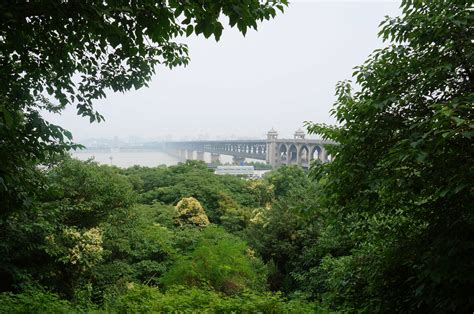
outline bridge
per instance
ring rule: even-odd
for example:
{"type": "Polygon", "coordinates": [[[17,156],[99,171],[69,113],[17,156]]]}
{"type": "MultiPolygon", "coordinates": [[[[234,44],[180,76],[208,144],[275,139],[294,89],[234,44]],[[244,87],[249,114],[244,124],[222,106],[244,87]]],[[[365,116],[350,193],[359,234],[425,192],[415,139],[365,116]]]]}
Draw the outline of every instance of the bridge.
{"type": "Polygon", "coordinates": [[[300,129],[295,132],[293,139],[278,139],[278,133],[272,128],[267,134],[267,139],[263,140],[208,140],[168,142],[164,143],[164,149],[170,154],[181,160],[194,159],[204,161],[204,153],[211,153],[211,163],[219,163],[220,155],[226,155],[233,156],[233,160],[235,164],[239,164],[247,158],[265,161],[275,169],[283,165],[298,165],[304,168],[308,168],[313,161],[326,162],[330,161],[331,157],[327,152],[325,145],[335,144],[329,141],[310,139],[305,139],[305,133],[300,129]]]}

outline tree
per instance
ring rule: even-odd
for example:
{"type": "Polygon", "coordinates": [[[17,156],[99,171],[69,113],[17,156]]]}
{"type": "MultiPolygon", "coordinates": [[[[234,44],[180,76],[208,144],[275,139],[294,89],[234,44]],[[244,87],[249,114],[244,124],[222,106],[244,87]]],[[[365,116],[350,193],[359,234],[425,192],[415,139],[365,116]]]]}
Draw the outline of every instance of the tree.
{"type": "Polygon", "coordinates": [[[305,266],[311,262],[307,257],[306,251],[311,249],[317,242],[320,222],[317,206],[318,198],[314,196],[317,192],[316,183],[311,181],[307,174],[302,169],[295,166],[288,167],[284,166],[274,171],[265,177],[266,184],[274,189],[276,196],[274,200],[265,207],[254,211],[254,215],[245,231],[246,238],[250,245],[257,251],[264,261],[273,266],[268,279],[270,289],[277,291],[283,291],[289,293],[300,289],[301,283],[296,284],[293,274],[297,268],[299,272],[307,272],[305,266]]]}
{"type": "Polygon", "coordinates": [[[323,204],[329,208],[331,219],[327,221],[326,236],[351,244],[350,251],[340,257],[327,257],[322,264],[322,272],[327,276],[321,289],[335,307],[346,306],[373,311],[471,312],[474,307],[472,293],[474,289],[472,236],[474,232],[474,213],[472,209],[474,190],[474,148],[472,139],[474,135],[474,43],[471,38],[474,31],[472,0],[446,1],[442,0],[422,1],[403,0],[401,17],[386,19],[381,25],[380,36],[391,43],[388,47],[376,50],[362,66],[356,68],[354,75],[359,88],[354,91],[350,82],[338,83],[337,100],[333,113],[341,127],[308,124],[311,133],[318,133],[338,143],[330,152],[337,157],[331,163],[318,167],[318,175],[323,179],[323,204]]]}
{"type": "Polygon", "coordinates": [[[48,191],[42,195],[38,199],[44,202],[42,206],[51,211],[55,210],[60,211],[61,220],[66,224],[73,225],[86,228],[97,225],[115,211],[121,208],[127,208],[135,203],[136,197],[128,180],[114,169],[105,165],[100,165],[90,160],[84,162],[70,158],[66,158],[60,162],[46,173],[48,191]]]}
{"type": "Polygon", "coordinates": [[[207,287],[224,293],[230,295],[239,293],[246,289],[262,292],[266,290],[266,268],[262,261],[255,257],[252,250],[239,238],[229,234],[222,229],[214,225],[204,229],[200,235],[200,239],[193,251],[185,255],[179,257],[176,261],[163,276],[161,281],[164,286],[169,288],[174,285],[181,285],[189,287],[207,287]]]}
{"type": "Polygon", "coordinates": [[[180,35],[202,34],[207,38],[213,35],[218,41],[223,29],[220,16],[227,16],[231,27],[236,26],[244,35],[249,28],[257,29],[257,21],[268,20],[276,15],[276,9],[283,11],[286,0],[263,2],[256,0],[152,1],[107,1],[95,2],[43,0],[25,2],[1,2],[0,7],[0,94],[0,194],[4,207],[11,209],[26,205],[33,187],[39,185],[32,170],[32,165],[48,162],[49,158],[77,146],[72,143],[71,133],[44,120],[39,112],[43,110],[59,113],[68,105],[76,105],[79,114],[93,121],[102,121],[103,117],[93,109],[93,101],[105,97],[107,90],[124,92],[146,86],[153,74],[157,65],[171,67],[188,64],[187,46],[176,41],[180,35]]]}
{"type": "Polygon", "coordinates": [[[174,205],[183,198],[190,197],[196,198],[206,210],[206,213],[211,223],[220,223],[222,215],[226,214],[226,208],[222,206],[230,205],[234,208],[241,207],[253,207],[258,206],[259,197],[258,193],[248,193],[250,188],[250,182],[234,176],[217,176],[201,161],[186,161],[175,166],[150,168],[142,167],[123,170],[124,174],[133,175],[133,180],[143,181],[139,190],[141,203],[151,204],[157,202],[174,205]]]}
{"type": "Polygon", "coordinates": [[[201,227],[205,227],[210,224],[209,220],[206,214],[204,209],[201,205],[198,200],[192,197],[187,197],[189,198],[184,198],[177,203],[176,208],[176,224],[181,225],[191,225],[201,227]]]}
{"type": "MultiPolygon", "coordinates": [[[[82,283],[88,283],[91,269],[103,259],[104,251],[102,247],[104,224],[109,221],[111,216],[121,217],[123,230],[134,219],[123,217],[134,203],[135,198],[130,182],[114,168],[89,161],[85,162],[67,158],[55,167],[46,171],[42,179],[47,188],[40,198],[36,199],[28,210],[15,211],[0,220],[1,241],[0,246],[0,292],[40,285],[66,296],[71,297],[82,283]]],[[[143,235],[139,241],[144,241],[143,235]]]]}

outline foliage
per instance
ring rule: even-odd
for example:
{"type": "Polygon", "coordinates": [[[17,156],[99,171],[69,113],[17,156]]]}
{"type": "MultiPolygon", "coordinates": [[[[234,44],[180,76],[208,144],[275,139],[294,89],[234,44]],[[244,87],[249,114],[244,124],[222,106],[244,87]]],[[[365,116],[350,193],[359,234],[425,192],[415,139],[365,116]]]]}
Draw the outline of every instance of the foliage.
{"type": "Polygon", "coordinates": [[[96,226],[98,222],[103,221],[112,213],[119,208],[126,208],[130,206],[134,203],[136,198],[131,185],[128,180],[114,169],[103,165],[99,165],[92,161],[82,162],[67,157],[46,173],[48,182],[48,190],[41,196],[40,200],[44,202],[43,206],[50,207],[51,210],[60,210],[63,223],[85,227],[96,226]]]}
{"type": "Polygon", "coordinates": [[[183,312],[228,313],[234,312],[253,313],[328,313],[325,309],[318,307],[314,304],[296,300],[287,300],[281,294],[265,293],[258,293],[247,291],[241,294],[229,297],[213,291],[179,286],[175,287],[164,293],[160,292],[157,288],[136,284],[128,284],[121,291],[114,295],[110,295],[103,307],[97,307],[89,303],[86,308],[74,305],[67,301],[59,299],[56,295],[38,290],[34,290],[18,294],[6,293],[0,294],[0,312],[5,313],[126,313],[183,312]]]}
{"type": "Polygon", "coordinates": [[[104,291],[113,286],[122,284],[126,282],[140,282],[148,284],[158,284],[158,279],[168,268],[176,253],[174,235],[169,226],[173,227],[173,216],[174,209],[158,205],[150,206],[142,205],[121,211],[110,217],[104,225],[104,248],[106,252],[104,262],[93,269],[94,289],[100,293],[94,294],[95,301],[102,302],[104,291]],[[163,221],[166,216],[169,222],[163,221]]]}
{"type": "Polygon", "coordinates": [[[272,172],[267,175],[266,179],[271,185],[276,198],[285,197],[291,193],[301,191],[305,186],[310,184],[310,182],[302,169],[296,166],[284,166],[275,171],[272,172]]]}
{"type": "Polygon", "coordinates": [[[172,166],[167,168],[159,167],[155,168],[135,167],[125,170],[123,173],[128,176],[132,176],[135,181],[141,180],[143,188],[137,190],[140,196],[140,202],[150,204],[157,202],[161,202],[170,205],[176,205],[178,201],[184,198],[192,197],[198,200],[205,209],[209,219],[212,223],[220,223],[221,216],[225,214],[226,208],[223,208],[224,204],[237,204],[233,208],[244,206],[249,207],[257,206],[260,201],[256,193],[249,193],[249,187],[246,181],[230,176],[216,176],[207,167],[203,162],[193,161],[187,161],[176,166],[172,166]]]}
{"type": "Polygon", "coordinates": [[[80,267],[82,269],[88,269],[102,260],[103,247],[102,246],[102,231],[98,228],[92,228],[82,232],[73,227],[65,227],[57,238],[55,235],[50,235],[46,237],[47,245],[46,252],[55,257],[56,257],[57,261],[62,263],[80,267]]]}
{"type": "Polygon", "coordinates": [[[199,201],[192,197],[184,198],[177,203],[176,208],[176,214],[175,223],[180,226],[188,224],[200,227],[206,227],[210,223],[204,209],[199,202],[199,201]]]}
{"type": "Polygon", "coordinates": [[[402,2],[403,16],[396,18],[387,18],[381,25],[380,36],[391,43],[387,48],[376,50],[362,66],[356,68],[354,75],[359,88],[354,92],[349,81],[340,83],[337,88],[337,101],[333,113],[341,127],[330,127],[309,124],[309,130],[339,143],[330,149],[335,157],[334,162],[315,168],[315,176],[321,178],[322,202],[329,212],[322,242],[342,242],[346,256],[326,257],[321,267],[327,275],[318,288],[334,308],[358,308],[366,311],[401,312],[413,311],[428,312],[472,312],[474,305],[471,292],[474,288],[472,239],[474,220],[472,208],[474,192],[472,181],[474,177],[473,149],[474,121],[473,111],[474,91],[474,57],[472,1],[406,1],[402,2]]]}
{"type": "Polygon", "coordinates": [[[272,166],[271,165],[264,162],[261,162],[254,161],[250,162],[245,162],[246,165],[250,166],[254,166],[254,169],[257,170],[272,170],[272,166]]]}
{"type": "Polygon", "coordinates": [[[274,185],[266,180],[253,180],[248,183],[247,189],[249,193],[255,197],[256,201],[256,206],[265,207],[269,207],[274,198],[274,185]]]}
{"type": "Polygon", "coordinates": [[[216,227],[209,227],[204,229],[196,246],[192,252],[182,256],[172,265],[170,269],[163,277],[161,281],[166,287],[170,287],[174,285],[180,285],[202,287],[208,287],[220,292],[230,295],[241,292],[245,289],[251,289],[254,291],[262,291],[265,289],[266,271],[264,265],[252,253],[251,249],[241,240],[216,227]]]}
{"type": "Polygon", "coordinates": [[[164,293],[160,293],[158,289],[144,286],[134,285],[124,293],[113,299],[107,306],[108,312],[147,312],[196,311],[210,313],[229,313],[233,312],[252,313],[328,313],[312,304],[301,301],[287,301],[280,294],[262,293],[258,293],[247,291],[241,294],[232,296],[225,296],[213,291],[179,286],[169,290],[164,293]]]}
{"type": "Polygon", "coordinates": [[[72,305],[67,301],[59,299],[57,295],[52,294],[40,291],[41,290],[31,290],[33,291],[24,292],[20,294],[6,293],[0,293],[0,312],[3,313],[19,314],[24,313],[77,313],[81,313],[80,309],[72,305]]]}
{"type": "Polygon", "coordinates": [[[103,232],[102,225],[114,211],[127,208],[134,202],[134,194],[128,180],[119,174],[112,168],[91,162],[82,162],[67,158],[42,174],[47,187],[44,194],[28,208],[22,211],[14,212],[0,220],[0,234],[3,240],[0,244],[0,273],[1,291],[19,289],[40,284],[61,294],[71,297],[79,287],[85,284],[92,268],[103,259],[103,232]]]}
{"type": "Polygon", "coordinates": [[[271,191],[275,190],[275,199],[267,207],[256,209],[250,223],[245,231],[245,237],[253,248],[257,251],[264,261],[272,265],[272,270],[268,280],[271,289],[275,291],[282,290],[289,293],[299,289],[293,277],[293,273],[297,267],[302,267],[301,271],[308,271],[303,265],[309,264],[304,257],[305,251],[317,245],[320,220],[316,211],[317,207],[316,186],[302,169],[293,166],[289,167],[284,166],[274,171],[267,176],[264,185],[272,187],[271,191]]]}
{"type": "MultiPolygon", "coordinates": [[[[266,290],[267,268],[248,245],[238,237],[227,233],[223,228],[210,225],[206,229],[197,228],[196,224],[175,225],[176,208],[155,202],[151,205],[134,205],[135,194],[132,190],[131,175],[137,187],[148,185],[150,181],[141,179],[164,169],[140,169],[140,176],[136,174],[137,168],[123,171],[109,166],[100,166],[90,161],[83,162],[66,158],[44,173],[48,193],[34,203],[35,211],[18,213],[5,222],[4,236],[8,239],[1,247],[7,258],[1,261],[3,290],[11,290],[15,288],[19,291],[41,287],[52,290],[82,308],[87,309],[108,304],[130,284],[158,285],[173,290],[173,286],[184,284],[214,290],[227,295],[235,295],[247,290],[261,293],[266,290]],[[17,249],[28,242],[28,250],[17,249]],[[11,254],[11,250],[17,250],[19,254],[11,254]]],[[[253,190],[266,202],[272,197],[269,183],[260,183],[238,179],[224,179],[211,173],[215,178],[211,183],[224,186],[223,182],[230,182],[235,185],[225,193],[218,193],[218,206],[222,212],[223,226],[243,236],[253,211],[234,201],[248,192],[247,199],[255,199],[251,203],[259,204],[253,190]]],[[[175,176],[182,178],[191,171],[209,172],[201,164],[180,165],[163,176],[157,176],[152,180],[163,178],[173,181],[175,176]]],[[[190,198],[189,202],[198,204],[198,200],[190,198]]],[[[178,207],[187,208],[182,201],[178,207]]],[[[203,208],[199,206],[199,213],[204,214],[203,208]]]]}

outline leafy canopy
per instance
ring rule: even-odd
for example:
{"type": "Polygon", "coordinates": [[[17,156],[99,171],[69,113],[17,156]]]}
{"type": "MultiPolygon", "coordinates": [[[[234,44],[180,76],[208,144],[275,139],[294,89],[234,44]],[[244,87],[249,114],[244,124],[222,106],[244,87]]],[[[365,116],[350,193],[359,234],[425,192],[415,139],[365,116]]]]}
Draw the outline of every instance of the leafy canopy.
{"type": "Polygon", "coordinates": [[[345,304],[354,308],[368,307],[372,311],[409,311],[415,309],[431,312],[466,312],[472,310],[473,302],[469,295],[474,288],[472,272],[472,238],[474,222],[472,207],[474,196],[474,145],[472,140],[474,135],[474,19],[471,1],[463,0],[447,1],[442,0],[422,1],[404,0],[402,4],[402,17],[388,18],[381,24],[380,36],[389,43],[388,47],[376,50],[362,66],[356,68],[354,74],[358,88],[354,90],[350,82],[341,82],[337,87],[337,100],[333,112],[341,127],[308,124],[309,130],[339,143],[331,152],[336,157],[333,162],[319,168],[317,174],[321,179],[325,205],[329,208],[332,217],[326,234],[342,243],[351,243],[344,257],[324,259],[324,272],[328,277],[323,288],[333,293],[335,305],[345,304]]]}

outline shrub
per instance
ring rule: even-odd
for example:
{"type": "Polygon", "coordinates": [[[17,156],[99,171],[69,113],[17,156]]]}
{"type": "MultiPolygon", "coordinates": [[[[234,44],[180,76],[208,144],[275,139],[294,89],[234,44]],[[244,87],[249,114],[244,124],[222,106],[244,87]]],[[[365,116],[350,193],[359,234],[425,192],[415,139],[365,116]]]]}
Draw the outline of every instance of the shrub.
{"type": "Polygon", "coordinates": [[[79,313],[79,309],[75,308],[67,301],[60,299],[54,294],[36,290],[26,292],[17,294],[9,293],[0,293],[0,313],[33,313],[79,313]]]}
{"type": "Polygon", "coordinates": [[[202,287],[208,287],[226,294],[234,294],[242,291],[245,289],[254,289],[260,291],[265,290],[266,272],[266,268],[261,261],[252,255],[252,252],[244,242],[238,238],[229,234],[217,227],[212,226],[203,231],[201,238],[192,252],[178,258],[161,280],[165,287],[170,287],[173,285],[182,285],[202,287]]]}
{"type": "Polygon", "coordinates": [[[247,291],[239,295],[229,297],[213,291],[206,290],[195,288],[187,288],[180,286],[169,289],[166,293],[162,293],[156,288],[140,285],[134,285],[123,294],[112,299],[107,303],[106,308],[107,312],[130,313],[167,312],[181,312],[196,311],[210,313],[233,313],[237,312],[242,313],[327,313],[313,304],[298,300],[287,301],[280,294],[268,293],[259,293],[247,291]]]}

